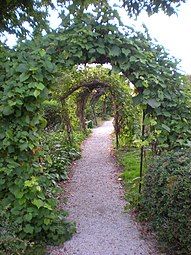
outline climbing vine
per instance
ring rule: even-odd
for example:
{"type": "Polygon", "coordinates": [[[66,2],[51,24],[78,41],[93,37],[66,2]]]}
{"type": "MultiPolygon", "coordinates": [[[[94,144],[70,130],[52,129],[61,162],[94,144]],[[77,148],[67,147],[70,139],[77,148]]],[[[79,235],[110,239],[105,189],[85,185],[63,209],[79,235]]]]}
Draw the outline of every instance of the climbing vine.
{"type": "MultiPolygon", "coordinates": [[[[190,137],[189,123],[190,119],[190,110],[186,103],[184,92],[184,82],[181,75],[178,71],[176,61],[168,55],[160,45],[154,44],[146,31],[143,33],[137,32],[133,29],[113,23],[119,16],[109,8],[103,12],[98,6],[91,14],[87,13],[71,16],[65,16],[59,29],[48,34],[20,44],[13,50],[9,50],[1,46],[0,59],[0,171],[0,209],[5,212],[6,219],[13,223],[18,223],[17,233],[19,237],[34,240],[43,239],[57,242],[69,238],[72,230],[63,218],[63,213],[57,209],[54,194],[54,188],[46,174],[45,159],[40,141],[40,134],[46,125],[46,121],[43,117],[43,101],[49,97],[50,89],[60,83],[62,88],[60,97],[62,104],[62,112],[64,121],[69,124],[68,112],[65,99],[73,92],[80,89],[75,98],[80,110],[78,114],[83,128],[85,129],[83,116],[86,99],[97,89],[99,93],[104,86],[116,100],[115,109],[118,124],[115,133],[128,131],[130,135],[126,140],[131,141],[133,133],[129,132],[128,128],[134,124],[130,121],[135,117],[131,103],[128,119],[123,120],[128,111],[124,107],[124,103],[132,101],[144,111],[145,115],[144,121],[153,135],[152,139],[155,143],[155,147],[162,148],[169,148],[180,147],[187,144],[190,137]],[[110,63],[112,70],[102,71],[102,69],[77,71],[79,64],[88,65],[86,64],[97,63],[101,64],[110,63]],[[134,84],[133,100],[129,96],[129,89],[126,84],[134,84]],[[74,78],[72,68],[76,69],[74,78]],[[120,71],[122,75],[116,76],[120,71]],[[86,75],[86,81],[82,82],[86,75]]],[[[71,126],[67,125],[69,134],[71,126]]]]}
{"type": "MultiPolygon", "coordinates": [[[[60,99],[66,105],[67,99],[71,100],[70,96],[74,94],[75,98],[73,102],[76,106],[76,113],[79,119],[79,121],[83,130],[86,130],[86,114],[85,110],[87,105],[91,112],[92,112],[91,117],[96,124],[95,107],[100,97],[104,96],[110,99],[110,113],[114,118],[114,122],[115,132],[118,140],[119,134],[123,134],[123,142],[124,144],[126,139],[126,145],[131,143],[133,139],[135,132],[135,127],[134,123],[138,117],[138,107],[133,106],[131,93],[134,91],[130,88],[129,83],[125,76],[121,74],[113,73],[108,69],[100,66],[94,67],[87,67],[83,66],[82,70],[75,68],[67,72],[66,69],[59,80],[60,85],[56,88],[55,92],[55,97],[60,99]]],[[[68,132],[71,133],[71,128],[68,132]]]]}

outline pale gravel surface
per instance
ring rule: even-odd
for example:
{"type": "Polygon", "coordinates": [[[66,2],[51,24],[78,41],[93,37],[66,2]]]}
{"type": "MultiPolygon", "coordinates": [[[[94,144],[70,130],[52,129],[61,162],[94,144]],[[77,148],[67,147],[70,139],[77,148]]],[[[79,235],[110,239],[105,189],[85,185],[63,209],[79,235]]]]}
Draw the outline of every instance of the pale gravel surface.
{"type": "Polygon", "coordinates": [[[136,223],[132,220],[130,215],[124,212],[125,201],[122,196],[123,194],[121,185],[117,180],[117,168],[111,154],[111,139],[110,135],[113,130],[112,121],[106,121],[102,126],[94,129],[92,135],[84,142],[83,147],[82,158],[78,160],[73,168],[73,177],[67,189],[68,197],[67,205],[63,208],[69,211],[70,215],[69,219],[76,221],[77,225],[77,232],[70,241],[67,241],[64,245],[54,249],[50,255],[159,255],[153,243],[145,240],[141,237],[136,223]]]}

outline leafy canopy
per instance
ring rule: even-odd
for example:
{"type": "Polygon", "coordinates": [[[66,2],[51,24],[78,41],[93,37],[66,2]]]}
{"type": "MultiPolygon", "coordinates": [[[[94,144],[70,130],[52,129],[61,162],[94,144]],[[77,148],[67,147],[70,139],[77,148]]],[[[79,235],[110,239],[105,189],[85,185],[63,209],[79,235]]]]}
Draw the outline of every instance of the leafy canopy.
{"type": "MultiPolygon", "coordinates": [[[[104,0],[100,1],[96,0],[75,0],[71,1],[67,0],[59,0],[55,1],[51,0],[45,0],[41,1],[37,0],[15,0],[11,1],[7,0],[0,0],[0,33],[6,32],[15,34],[18,36],[29,34],[32,28],[33,33],[42,32],[43,29],[49,31],[48,23],[47,19],[49,15],[50,8],[55,9],[58,5],[63,12],[67,7],[69,11],[74,12],[81,12],[85,9],[91,4],[96,5],[110,5],[110,0],[104,0]]],[[[158,12],[161,10],[168,15],[170,15],[176,12],[178,6],[187,0],[176,0],[172,1],[168,0],[145,0],[141,1],[137,0],[120,0],[116,2],[119,6],[123,6],[127,11],[128,16],[137,16],[144,10],[150,15],[158,12]]]]}

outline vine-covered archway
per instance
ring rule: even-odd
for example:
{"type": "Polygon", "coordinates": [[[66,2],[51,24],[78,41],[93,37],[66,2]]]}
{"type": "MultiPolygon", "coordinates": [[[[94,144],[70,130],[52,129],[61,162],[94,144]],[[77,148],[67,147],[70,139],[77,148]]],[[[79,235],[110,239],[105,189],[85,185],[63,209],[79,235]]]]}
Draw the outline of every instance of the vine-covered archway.
{"type": "MultiPolygon", "coordinates": [[[[121,74],[113,73],[108,69],[101,66],[95,67],[84,67],[83,70],[78,70],[75,68],[69,71],[66,79],[66,73],[61,78],[59,82],[59,88],[54,89],[56,96],[62,103],[65,107],[67,104],[67,100],[71,95],[76,94],[76,99],[74,103],[76,104],[76,113],[80,121],[80,125],[82,130],[86,131],[86,123],[85,112],[86,106],[89,102],[93,114],[92,118],[96,124],[97,123],[95,110],[95,106],[101,96],[105,95],[105,98],[109,98],[112,105],[114,121],[115,132],[116,136],[116,143],[118,148],[119,142],[119,135],[123,130],[125,125],[129,127],[129,131],[127,135],[129,135],[129,143],[132,142],[133,132],[134,127],[133,122],[129,120],[132,119],[139,118],[136,115],[136,108],[133,104],[132,99],[132,89],[130,89],[127,79],[121,74]],[[132,114],[132,109],[134,106],[134,114],[132,114]]],[[[66,119],[65,127],[71,126],[69,115],[66,119]]],[[[71,130],[70,128],[68,135],[69,141],[71,136],[71,130]]],[[[65,110],[64,114],[67,115],[68,114],[68,110],[65,110]]]]}
{"type": "Polygon", "coordinates": [[[135,31],[131,28],[117,26],[112,22],[116,18],[115,14],[109,9],[103,13],[99,10],[93,14],[88,13],[74,16],[72,21],[68,15],[63,21],[63,26],[58,30],[41,37],[20,44],[13,50],[8,51],[2,48],[0,72],[1,76],[0,85],[0,167],[1,171],[0,182],[0,209],[5,212],[7,217],[10,221],[20,223],[20,227],[17,231],[22,238],[37,239],[42,235],[47,240],[55,240],[62,237],[67,238],[70,234],[67,223],[61,221],[61,213],[56,208],[56,204],[50,188],[52,184],[46,175],[43,163],[43,151],[39,143],[40,131],[46,125],[42,112],[42,103],[48,96],[50,87],[57,83],[57,78],[66,70],[80,64],[95,63],[103,64],[110,63],[112,67],[112,72],[121,72],[135,86],[134,97],[134,103],[142,107],[144,118],[144,124],[149,125],[153,135],[152,140],[160,147],[172,147],[184,145],[190,135],[189,122],[190,118],[189,111],[183,91],[184,85],[181,75],[177,69],[176,61],[170,58],[163,48],[152,41],[146,31],[142,33],[135,31]]]}

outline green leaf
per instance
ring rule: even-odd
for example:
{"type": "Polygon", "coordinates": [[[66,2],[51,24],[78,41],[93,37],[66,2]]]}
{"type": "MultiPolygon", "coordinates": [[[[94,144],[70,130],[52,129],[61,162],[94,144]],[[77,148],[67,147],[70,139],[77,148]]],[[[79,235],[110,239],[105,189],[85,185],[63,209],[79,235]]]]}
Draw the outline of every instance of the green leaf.
{"type": "Polygon", "coordinates": [[[162,123],[162,128],[169,132],[170,132],[170,129],[167,125],[163,124],[162,123]]]}
{"type": "Polygon", "coordinates": [[[19,190],[15,190],[14,194],[16,198],[22,198],[24,194],[25,193],[19,190]]]}
{"type": "Polygon", "coordinates": [[[46,60],[45,62],[45,66],[48,72],[53,72],[54,68],[54,66],[50,61],[46,60]]]}
{"type": "Polygon", "coordinates": [[[41,57],[44,57],[46,55],[46,51],[44,49],[40,49],[40,51],[39,52],[41,57]]]}
{"type": "Polygon", "coordinates": [[[90,54],[95,53],[95,49],[93,48],[89,50],[89,52],[90,54]]]}
{"type": "Polygon", "coordinates": [[[22,100],[18,99],[16,99],[16,105],[22,105],[23,104],[22,100]]]}
{"type": "Polygon", "coordinates": [[[22,73],[26,72],[28,68],[26,64],[19,64],[18,68],[17,69],[18,72],[22,73]]]}
{"type": "Polygon", "coordinates": [[[24,218],[25,220],[29,222],[30,221],[31,221],[33,217],[32,213],[29,213],[25,215],[24,218]]]}
{"type": "Polygon", "coordinates": [[[161,101],[165,100],[164,99],[164,93],[163,92],[159,90],[158,92],[158,96],[161,101]]]}
{"type": "Polygon", "coordinates": [[[8,115],[12,114],[14,111],[12,107],[8,105],[8,106],[3,107],[3,114],[7,116],[8,115]]]}
{"type": "Polygon", "coordinates": [[[78,51],[72,56],[78,56],[76,57],[81,58],[83,56],[83,52],[82,51],[78,51]]]}
{"type": "Polygon", "coordinates": [[[98,49],[97,47],[97,52],[101,54],[105,54],[105,49],[101,47],[99,47],[98,49]]]}
{"type": "Polygon", "coordinates": [[[30,76],[31,75],[27,73],[23,73],[18,77],[20,78],[20,82],[23,82],[27,80],[30,76]]]}
{"type": "Polygon", "coordinates": [[[27,149],[28,147],[28,143],[26,142],[24,143],[22,143],[19,147],[21,151],[23,151],[27,149]]]}
{"type": "Polygon", "coordinates": [[[125,56],[130,56],[128,55],[132,52],[128,49],[124,49],[123,47],[122,52],[123,54],[124,52],[125,56]]]}
{"type": "Polygon", "coordinates": [[[121,49],[117,46],[112,46],[110,50],[109,51],[109,55],[111,56],[115,56],[113,57],[118,56],[121,54],[121,49]]]}
{"type": "Polygon", "coordinates": [[[147,102],[147,104],[151,106],[153,108],[157,108],[162,104],[159,102],[155,100],[157,99],[148,99],[147,102]]]}
{"type": "Polygon", "coordinates": [[[33,94],[36,98],[40,95],[40,90],[35,90],[33,94]]]}
{"type": "Polygon", "coordinates": [[[46,204],[45,202],[44,207],[51,211],[52,209],[51,204],[50,206],[47,202],[46,204]]]}
{"type": "Polygon", "coordinates": [[[44,224],[47,225],[48,225],[52,222],[51,221],[49,218],[45,218],[44,220],[44,224]]]}
{"type": "Polygon", "coordinates": [[[8,103],[11,108],[13,106],[16,105],[16,101],[8,100],[8,103]]]}
{"type": "Polygon", "coordinates": [[[171,115],[171,113],[165,110],[161,113],[166,117],[170,117],[171,115]]]}
{"type": "Polygon", "coordinates": [[[143,102],[143,98],[141,94],[138,94],[138,95],[132,98],[134,104],[137,105],[142,103],[143,102]]]}
{"type": "Polygon", "coordinates": [[[135,62],[138,60],[133,56],[131,56],[129,60],[129,61],[134,63],[135,62]]]}
{"type": "Polygon", "coordinates": [[[29,234],[33,234],[34,228],[34,227],[29,224],[27,224],[23,229],[25,233],[29,234]]]}
{"type": "Polygon", "coordinates": [[[40,89],[38,90],[43,90],[45,87],[46,86],[42,83],[37,83],[36,86],[36,88],[40,89]]]}
{"type": "Polygon", "coordinates": [[[34,205],[39,209],[39,208],[44,206],[44,202],[40,199],[34,199],[32,203],[34,205]]]}

